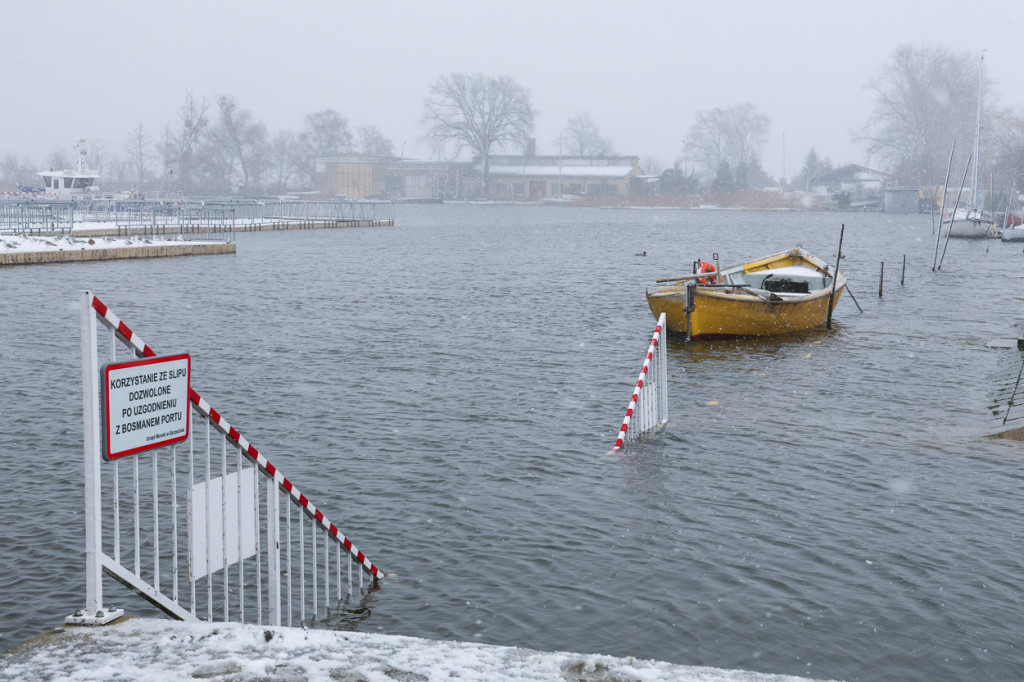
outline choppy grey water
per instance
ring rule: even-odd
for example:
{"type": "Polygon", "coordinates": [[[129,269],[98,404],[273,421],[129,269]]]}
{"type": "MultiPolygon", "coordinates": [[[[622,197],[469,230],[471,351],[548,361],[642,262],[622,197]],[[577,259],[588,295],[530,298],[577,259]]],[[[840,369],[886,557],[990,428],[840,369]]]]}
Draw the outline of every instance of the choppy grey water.
{"type": "MultiPolygon", "coordinates": [[[[985,348],[991,338],[1013,336],[1022,311],[1024,257],[1019,246],[995,241],[950,241],[942,272],[931,272],[935,241],[928,216],[453,205],[400,207],[395,227],[240,234],[237,255],[0,269],[0,445],[0,541],[0,649],[55,626],[84,600],[80,354],[77,291],[89,287],[160,352],[191,352],[194,386],[334,519],[390,577],[368,597],[364,613],[335,623],[358,630],[666,660],[681,663],[839,679],[1021,679],[1024,675],[1022,444],[982,438],[999,427],[1022,361],[1017,350],[985,348]],[[669,425],[661,433],[608,457],[653,328],[643,289],[658,277],[686,272],[692,260],[717,252],[729,264],[797,245],[833,261],[841,222],[846,224],[844,269],[864,314],[845,296],[833,332],[773,340],[669,344],[669,425]],[[877,297],[881,261],[887,270],[884,297],[877,297]],[[907,255],[906,285],[899,286],[902,256],[907,255]]],[[[135,613],[149,613],[140,600],[109,582],[109,599],[135,613]]]]}

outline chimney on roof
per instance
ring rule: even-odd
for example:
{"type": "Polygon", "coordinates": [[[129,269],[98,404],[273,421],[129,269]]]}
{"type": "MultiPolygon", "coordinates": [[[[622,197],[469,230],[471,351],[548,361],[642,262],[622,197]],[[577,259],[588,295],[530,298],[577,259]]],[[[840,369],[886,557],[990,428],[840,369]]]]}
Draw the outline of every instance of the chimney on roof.
{"type": "Polygon", "coordinates": [[[524,157],[534,157],[536,154],[536,143],[535,138],[531,138],[527,140],[524,151],[524,157]]]}

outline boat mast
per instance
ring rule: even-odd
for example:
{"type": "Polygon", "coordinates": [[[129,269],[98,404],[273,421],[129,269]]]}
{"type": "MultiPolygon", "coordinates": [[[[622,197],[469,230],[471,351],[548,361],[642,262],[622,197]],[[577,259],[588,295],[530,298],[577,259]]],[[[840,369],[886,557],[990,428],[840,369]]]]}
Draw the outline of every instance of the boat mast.
{"type": "Polygon", "coordinates": [[[84,172],[86,166],[85,161],[87,153],[86,143],[86,139],[79,139],[75,147],[79,153],[77,168],[78,173],[80,174],[84,172]]]}
{"type": "Polygon", "coordinates": [[[982,90],[984,63],[984,49],[981,56],[979,71],[979,79],[977,105],[976,128],[976,136],[974,154],[974,165],[972,197],[972,205],[975,209],[979,209],[978,193],[979,187],[980,146],[981,128],[982,102],[982,90]]]}

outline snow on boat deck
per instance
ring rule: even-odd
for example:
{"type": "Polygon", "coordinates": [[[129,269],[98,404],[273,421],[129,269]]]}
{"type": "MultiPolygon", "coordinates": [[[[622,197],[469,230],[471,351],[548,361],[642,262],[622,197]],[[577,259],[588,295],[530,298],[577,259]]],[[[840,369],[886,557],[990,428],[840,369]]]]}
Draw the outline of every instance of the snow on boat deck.
{"type": "Polygon", "coordinates": [[[63,679],[84,682],[107,680],[167,680],[228,679],[239,682],[272,679],[292,680],[358,680],[389,682],[396,680],[621,680],[691,682],[795,682],[807,678],[671,664],[664,662],[562,652],[547,652],[475,643],[427,640],[403,636],[236,624],[187,623],[154,619],[126,619],[104,627],[69,627],[53,630],[0,655],[0,680],[39,680],[63,679]]]}

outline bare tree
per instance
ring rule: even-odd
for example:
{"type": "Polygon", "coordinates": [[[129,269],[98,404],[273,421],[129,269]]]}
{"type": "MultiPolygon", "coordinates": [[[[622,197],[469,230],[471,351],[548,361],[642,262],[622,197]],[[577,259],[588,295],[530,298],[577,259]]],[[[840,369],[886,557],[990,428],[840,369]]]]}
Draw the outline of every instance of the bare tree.
{"type": "Polygon", "coordinates": [[[488,193],[489,158],[493,150],[508,145],[525,146],[533,132],[535,115],[528,90],[507,76],[491,77],[453,73],[438,78],[430,87],[429,93],[424,102],[424,113],[421,121],[427,128],[426,136],[439,151],[451,143],[458,150],[469,148],[481,158],[484,192],[488,193]]]}
{"type": "MultiPolygon", "coordinates": [[[[940,182],[945,170],[950,147],[954,139],[961,140],[958,148],[971,150],[974,141],[980,64],[978,56],[966,52],[955,53],[944,47],[932,46],[917,47],[902,45],[896,49],[889,60],[867,84],[867,89],[876,96],[872,116],[854,139],[866,143],[869,154],[886,165],[906,182],[940,182]]],[[[987,81],[981,84],[983,93],[991,87],[987,81]]]]}
{"type": "Polygon", "coordinates": [[[46,160],[46,165],[49,169],[54,170],[67,169],[71,167],[70,155],[67,149],[59,148],[51,150],[46,160]]]}
{"type": "Polygon", "coordinates": [[[1000,189],[999,194],[1005,194],[1012,208],[1019,209],[1018,196],[1024,195],[1024,115],[1014,112],[1002,112],[993,122],[993,145],[996,151],[991,157],[993,175],[999,179],[1000,189]]]}
{"type": "Polygon", "coordinates": [[[149,163],[151,156],[151,143],[141,122],[123,143],[122,148],[126,156],[126,167],[136,187],[141,187],[149,178],[149,163]]]}
{"type": "Polygon", "coordinates": [[[560,139],[564,154],[576,156],[602,156],[614,153],[613,144],[610,140],[602,136],[599,128],[588,113],[585,112],[569,119],[560,139]]]}
{"type": "Polygon", "coordinates": [[[374,125],[364,126],[357,129],[357,134],[359,141],[360,153],[369,156],[376,156],[385,157],[394,155],[394,150],[393,143],[383,135],[378,127],[374,125]]]}
{"type": "Polygon", "coordinates": [[[272,190],[282,192],[289,189],[291,179],[295,171],[301,169],[301,153],[296,136],[292,132],[282,131],[274,135],[270,143],[268,170],[268,182],[272,190]]]}
{"type": "Polygon", "coordinates": [[[22,160],[13,154],[6,154],[0,164],[0,179],[5,189],[14,190],[19,186],[30,187],[36,187],[40,179],[37,173],[39,169],[29,160],[22,160]]]}
{"type": "Polygon", "coordinates": [[[197,101],[190,91],[186,93],[185,102],[179,110],[179,122],[177,130],[170,125],[165,127],[163,146],[163,155],[165,175],[176,178],[176,182],[183,191],[190,194],[200,180],[204,162],[202,147],[209,124],[209,105],[205,97],[197,101]]]}
{"type": "Polygon", "coordinates": [[[307,115],[304,122],[304,128],[298,139],[301,151],[300,166],[311,186],[316,182],[315,157],[334,156],[351,152],[353,148],[353,139],[348,127],[348,120],[332,108],[323,111],[307,115]]]}
{"type": "Polygon", "coordinates": [[[221,154],[229,159],[227,186],[232,187],[231,176],[235,168],[241,173],[241,185],[249,192],[259,189],[266,164],[267,150],[267,134],[265,125],[255,120],[249,111],[239,109],[232,97],[222,96],[218,98],[219,120],[213,132],[213,138],[221,149],[221,154]]]}
{"type": "Polygon", "coordinates": [[[750,164],[758,157],[766,142],[771,120],[757,111],[755,105],[748,103],[739,103],[724,109],[720,108],[699,111],[689,134],[687,150],[692,149],[697,159],[704,165],[707,174],[723,175],[722,163],[737,169],[750,164]]]}
{"type": "Polygon", "coordinates": [[[644,156],[640,161],[640,167],[645,175],[660,175],[665,169],[665,167],[657,157],[651,156],[644,156]]]}

